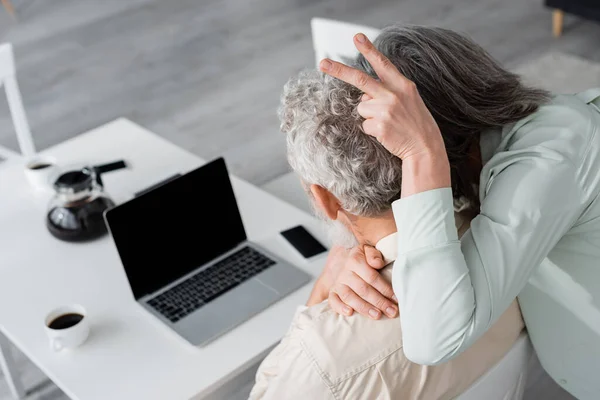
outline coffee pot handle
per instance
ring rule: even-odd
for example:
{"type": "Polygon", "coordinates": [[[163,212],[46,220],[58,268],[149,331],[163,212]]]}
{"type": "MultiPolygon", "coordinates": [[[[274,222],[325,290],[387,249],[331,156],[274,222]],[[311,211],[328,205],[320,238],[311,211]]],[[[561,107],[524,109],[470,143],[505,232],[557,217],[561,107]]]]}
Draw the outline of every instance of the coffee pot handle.
{"type": "Polygon", "coordinates": [[[103,187],[103,182],[101,176],[104,173],[120,169],[127,168],[127,164],[123,159],[118,161],[112,162],[100,165],[94,166],[93,170],[96,176],[96,183],[102,187],[103,187]]]}
{"type": "Polygon", "coordinates": [[[101,187],[104,188],[103,183],[101,175],[102,172],[101,171],[98,167],[93,167],[93,169],[95,176],[96,183],[101,187]]]}

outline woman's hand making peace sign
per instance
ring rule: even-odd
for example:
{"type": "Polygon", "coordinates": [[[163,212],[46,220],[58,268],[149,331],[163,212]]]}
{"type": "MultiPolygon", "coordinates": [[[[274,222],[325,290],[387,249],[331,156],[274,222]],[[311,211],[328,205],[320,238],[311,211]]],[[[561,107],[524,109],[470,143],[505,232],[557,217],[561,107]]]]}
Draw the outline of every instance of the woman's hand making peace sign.
{"type": "Polygon", "coordinates": [[[379,77],[378,81],[362,71],[357,70],[335,61],[325,59],[320,62],[320,69],[327,74],[351,84],[365,93],[357,110],[364,119],[363,128],[366,133],[374,137],[390,152],[403,160],[435,149],[443,144],[438,126],[420,96],[415,84],[404,76],[398,70],[384,55],[379,52],[364,34],[359,33],[353,38],[357,48],[371,65],[379,77]]]}

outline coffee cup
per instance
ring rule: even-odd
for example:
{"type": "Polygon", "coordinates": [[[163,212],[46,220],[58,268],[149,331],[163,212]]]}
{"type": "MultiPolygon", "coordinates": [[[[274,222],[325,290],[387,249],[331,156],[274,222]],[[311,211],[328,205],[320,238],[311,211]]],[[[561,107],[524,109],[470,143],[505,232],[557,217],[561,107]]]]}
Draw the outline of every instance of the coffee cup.
{"type": "Polygon", "coordinates": [[[72,349],[77,347],[84,343],[89,334],[89,322],[84,308],[79,305],[71,305],[58,308],[50,312],[45,320],[45,330],[50,341],[50,345],[53,350],[57,352],[67,349],[72,349]]]}
{"type": "Polygon", "coordinates": [[[52,183],[50,181],[57,171],[57,167],[55,161],[51,157],[36,156],[27,161],[25,165],[25,175],[31,186],[37,190],[51,190],[52,183]]]}

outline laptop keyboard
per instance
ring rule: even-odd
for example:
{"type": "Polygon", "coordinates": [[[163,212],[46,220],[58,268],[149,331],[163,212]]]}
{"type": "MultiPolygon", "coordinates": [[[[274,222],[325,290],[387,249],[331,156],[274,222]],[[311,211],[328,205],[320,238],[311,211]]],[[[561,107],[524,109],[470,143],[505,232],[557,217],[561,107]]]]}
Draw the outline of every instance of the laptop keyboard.
{"type": "Polygon", "coordinates": [[[172,322],[176,322],[242,283],[275,264],[275,262],[261,253],[250,247],[245,247],[210,267],[201,271],[149,301],[148,304],[172,322]]]}

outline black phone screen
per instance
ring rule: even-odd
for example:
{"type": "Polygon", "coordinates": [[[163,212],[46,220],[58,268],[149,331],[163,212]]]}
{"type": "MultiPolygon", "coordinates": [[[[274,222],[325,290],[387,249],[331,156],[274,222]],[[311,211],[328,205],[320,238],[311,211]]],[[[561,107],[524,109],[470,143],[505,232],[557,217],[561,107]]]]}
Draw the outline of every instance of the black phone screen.
{"type": "Polygon", "coordinates": [[[302,226],[297,226],[288,230],[281,232],[282,236],[304,256],[302,257],[309,258],[328,250],[302,226]]]}

